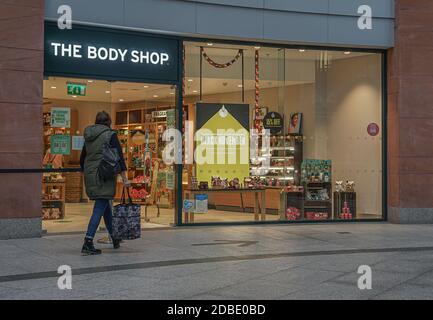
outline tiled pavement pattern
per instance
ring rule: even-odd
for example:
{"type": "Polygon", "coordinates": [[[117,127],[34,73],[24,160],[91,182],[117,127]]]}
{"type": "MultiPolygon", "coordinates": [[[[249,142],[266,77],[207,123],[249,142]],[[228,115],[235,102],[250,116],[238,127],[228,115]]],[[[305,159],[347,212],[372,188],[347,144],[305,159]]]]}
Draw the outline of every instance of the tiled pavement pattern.
{"type": "Polygon", "coordinates": [[[0,241],[0,299],[242,299],[433,299],[433,225],[396,225],[384,223],[356,224],[331,224],[276,226],[244,226],[179,228],[168,230],[152,230],[143,232],[142,239],[124,242],[118,252],[105,245],[99,245],[103,250],[102,256],[81,256],[79,252],[83,235],[47,236],[41,239],[32,239],[0,241]],[[58,290],[56,269],[62,264],[71,265],[73,276],[72,290],[58,290]],[[359,290],[357,286],[358,275],[357,270],[359,265],[369,265],[373,272],[373,290],[359,290]],[[215,243],[215,240],[234,240],[259,241],[248,246],[240,246],[236,243],[207,246],[194,246],[193,244],[215,243]]]}

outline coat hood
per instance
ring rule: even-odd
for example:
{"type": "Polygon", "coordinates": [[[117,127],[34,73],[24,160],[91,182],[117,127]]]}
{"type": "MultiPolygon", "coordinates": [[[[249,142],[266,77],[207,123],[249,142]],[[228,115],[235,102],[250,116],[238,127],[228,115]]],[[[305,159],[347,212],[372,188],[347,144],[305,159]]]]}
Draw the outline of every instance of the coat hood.
{"type": "Polygon", "coordinates": [[[92,125],[85,128],[84,133],[84,138],[86,142],[90,142],[95,140],[103,133],[107,131],[111,131],[111,129],[105,125],[95,124],[96,125],[92,125]]]}

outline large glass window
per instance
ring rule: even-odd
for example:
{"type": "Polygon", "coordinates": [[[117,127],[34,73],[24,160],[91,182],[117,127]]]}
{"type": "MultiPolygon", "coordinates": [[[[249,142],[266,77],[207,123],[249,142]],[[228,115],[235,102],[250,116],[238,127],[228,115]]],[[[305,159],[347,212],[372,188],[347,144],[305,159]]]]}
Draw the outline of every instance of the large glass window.
{"type": "Polygon", "coordinates": [[[195,161],[185,164],[184,181],[184,198],[187,205],[184,209],[184,222],[190,223],[205,222],[325,220],[382,219],[382,133],[382,76],[381,53],[278,48],[194,42],[186,42],[185,47],[185,105],[190,123],[187,132],[188,139],[194,139],[195,161]],[[259,129],[259,136],[249,134],[246,141],[238,137],[242,128],[253,134],[253,129],[259,129]],[[243,148],[245,143],[251,144],[248,153],[249,160],[246,164],[241,158],[246,155],[243,148]],[[234,163],[226,162],[232,153],[238,155],[234,163]],[[204,153],[203,145],[215,144],[204,153]],[[270,131],[260,131],[266,126],[270,131]]]}

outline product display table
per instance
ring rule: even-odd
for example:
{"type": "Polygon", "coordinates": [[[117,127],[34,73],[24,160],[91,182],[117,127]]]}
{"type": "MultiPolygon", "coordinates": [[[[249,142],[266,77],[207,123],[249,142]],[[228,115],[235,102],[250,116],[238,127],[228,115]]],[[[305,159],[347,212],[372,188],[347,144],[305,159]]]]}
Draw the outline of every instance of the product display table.
{"type": "MultiPolygon", "coordinates": [[[[218,193],[241,193],[239,194],[248,193],[254,193],[254,219],[257,221],[262,220],[262,221],[266,220],[266,201],[265,190],[264,188],[252,189],[247,188],[239,189],[225,189],[212,188],[208,189],[184,189],[184,199],[195,199],[195,195],[200,194],[206,194],[208,195],[218,193]],[[261,204],[258,202],[260,197],[261,204]]],[[[194,223],[194,212],[185,212],[184,223],[194,223]]]]}

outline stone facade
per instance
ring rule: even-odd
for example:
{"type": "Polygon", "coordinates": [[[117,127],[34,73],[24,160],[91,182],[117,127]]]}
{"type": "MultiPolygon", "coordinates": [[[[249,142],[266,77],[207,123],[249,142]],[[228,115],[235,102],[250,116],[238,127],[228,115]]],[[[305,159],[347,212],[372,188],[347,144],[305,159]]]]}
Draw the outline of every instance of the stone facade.
{"type": "Polygon", "coordinates": [[[396,0],[396,41],[395,48],[389,51],[388,58],[388,190],[389,221],[399,223],[433,223],[433,103],[433,2],[429,0],[396,0]]]}
{"type": "MultiPolygon", "coordinates": [[[[0,0],[0,155],[0,168],[40,168],[43,150],[42,133],[42,109],[43,95],[42,91],[43,79],[43,40],[44,0],[0,0]]],[[[41,203],[40,199],[41,181],[41,174],[1,174],[0,195],[0,238],[9,238],[35,236],[41,236],[41,203]]]]}

